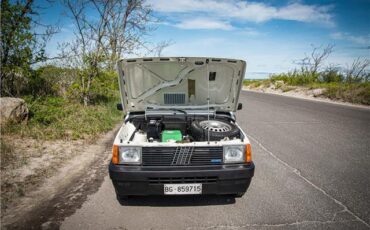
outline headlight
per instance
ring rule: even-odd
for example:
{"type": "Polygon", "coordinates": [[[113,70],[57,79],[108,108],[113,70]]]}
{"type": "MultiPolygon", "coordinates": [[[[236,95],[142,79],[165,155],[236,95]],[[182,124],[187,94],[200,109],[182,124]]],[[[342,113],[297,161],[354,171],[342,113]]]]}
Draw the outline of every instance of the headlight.
{"type": "Polygon", "coordinates": [[[243,145],[239,145],[237,146],[224,146],[224,163],[241,163],[245,162],[245,146],[243,145]]]}
{"type": "Polygon", "coordinates": [[[119,149],[119,163],[122,164],[141,164],[141,147],[136,147],[120,146],[119,149]]]}

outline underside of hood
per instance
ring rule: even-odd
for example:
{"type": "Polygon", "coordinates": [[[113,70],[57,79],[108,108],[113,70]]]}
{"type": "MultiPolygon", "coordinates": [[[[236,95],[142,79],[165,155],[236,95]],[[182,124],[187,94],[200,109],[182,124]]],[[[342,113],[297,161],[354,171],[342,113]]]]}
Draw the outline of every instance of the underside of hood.
{"type": "Polygon", "coordinates": [[[246,64],[244,60],[212,58],[188,57],[177,57],[165,58],[147,58],[125,59],[118,61],[117,65],[119,76],[119,81],[122,103],[126,112],[137,111],[144,111],[148,109],[205,109],[209,108],[221,111],[236,111],[237,103],[245,72],[246,64]]]}

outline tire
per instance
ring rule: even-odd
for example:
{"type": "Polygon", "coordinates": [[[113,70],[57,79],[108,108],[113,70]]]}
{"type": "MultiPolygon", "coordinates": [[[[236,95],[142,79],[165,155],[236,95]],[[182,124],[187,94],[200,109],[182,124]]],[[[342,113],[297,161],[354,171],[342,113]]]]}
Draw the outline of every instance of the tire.
{"type": "Polygon", "coordinates": [[[191,132],[194,139],[200,141],[207,141],[208,139],[208,132],[209,134],[209,140],[212,141],[218,141],[226,137],[231,138],[237,137],[241,134],[240,133],[239,129],[232,123],[220,120],[209,120],[204,120],[200,121],[196,120],[192,122],[191,127],[191,132]],[[220,127],[213,127],[212,124],[218,125],[220,127]]]}

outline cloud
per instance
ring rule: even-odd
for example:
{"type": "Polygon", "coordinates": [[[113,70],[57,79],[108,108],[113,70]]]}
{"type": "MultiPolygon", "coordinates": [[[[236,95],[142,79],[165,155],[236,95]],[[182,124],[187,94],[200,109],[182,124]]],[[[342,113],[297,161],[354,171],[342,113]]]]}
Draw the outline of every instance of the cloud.
{"type": "Polygon", "coordinates": [[[323,6],[309,5],[305,5],[298,3],[294,3],[279,9],[276,15],[276,18],[286,20],[290,20],[303,22],[316,23],[321,23],[328,26],[334,26],[333,17],[330,13],[332,6],[323,6]]]}
{"type": "Polygon", "coordinates": [[[291,3],[285,6],[277,7],[257,2],[246,2],[238,0],[225,0],[221,1],[211,0],[172,0],[170,3],[166,0],[146,0],[152,6],[155,11],[169,14],[182,13],[202,13],[203,16],[206,15],[212,18],[225,19],[235,19],[241,21],[248,21],[258,23],[264,22],[277,19],[282,20],[289,20],[310,23],[315,23],[327,26],[334,26],[333,16],[331,13],[332,6],[307,5],[300,3],[291,3]]]}
{"type": "Polygon", "coordinates": [[[179,23],[175,24],[174,26],[179,28],[186,29],[216,29],[227,30],[231,30],[234,28],[233,27],[229,22],[225,22],[211,19],[205,18],[196,18],[194,19],[184,20],[179,23]]]}
{"type": "Polygon", "coordinates": [[[239,34],[250,36],[257,36],[262,34],[258,31],[252,28],[248,27],[244,28],[241,28],[239,34]]]}
{"type": "Polygon", "coordinates": [[[330,34],[330,35],[331,38],[337,40],[343,40],[352,42],[357,44],[364,45],[369,45],[370,43],[370,35],[366,36],[355,36],[348,33],[337,32],[335,33],[330,34]]]}

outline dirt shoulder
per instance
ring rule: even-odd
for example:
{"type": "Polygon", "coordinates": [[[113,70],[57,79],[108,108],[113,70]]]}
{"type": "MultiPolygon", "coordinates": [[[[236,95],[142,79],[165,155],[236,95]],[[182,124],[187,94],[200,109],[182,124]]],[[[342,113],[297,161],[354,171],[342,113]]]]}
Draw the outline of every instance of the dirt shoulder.
{"type": "Polygon", "coordinates": [[[290,90],[275,87],[272,83],[271,85],[267,87],[263,85],[259,86],[260,87],[243,86],[242,90],[256,92],[260,92],[265,93],[285,96],[299,98],[309,100],[319,101],[324,102],[343,105],[352,106],[362,108],[370,109],[370,106],[351,103],[338,100],[334,100],[324,96],[325,88],[312,89],[306,88],[308,87],[294,86],[288,86],[290,90]]]}
{"type": "Polygon", "coordinates": [[[38,142],[32,139],[26,140],[8,139],[12,137],[3,137],[5,141],[16,141],[19,143],[14,151],[21,153],[23,157],[14,162],[1,170],[2,195],[1,226],[4,229],[53,229],[58,228],[59,222],[72,213],[86,200],[87,195],[97,191],[103,179],[107,172],[107,167],[110,157],[111,147],[114,137],[120,126],[118,124],[113,130],[99,137],[96,142],[90,143],[83,141],[50,141],[38,142]]]}

